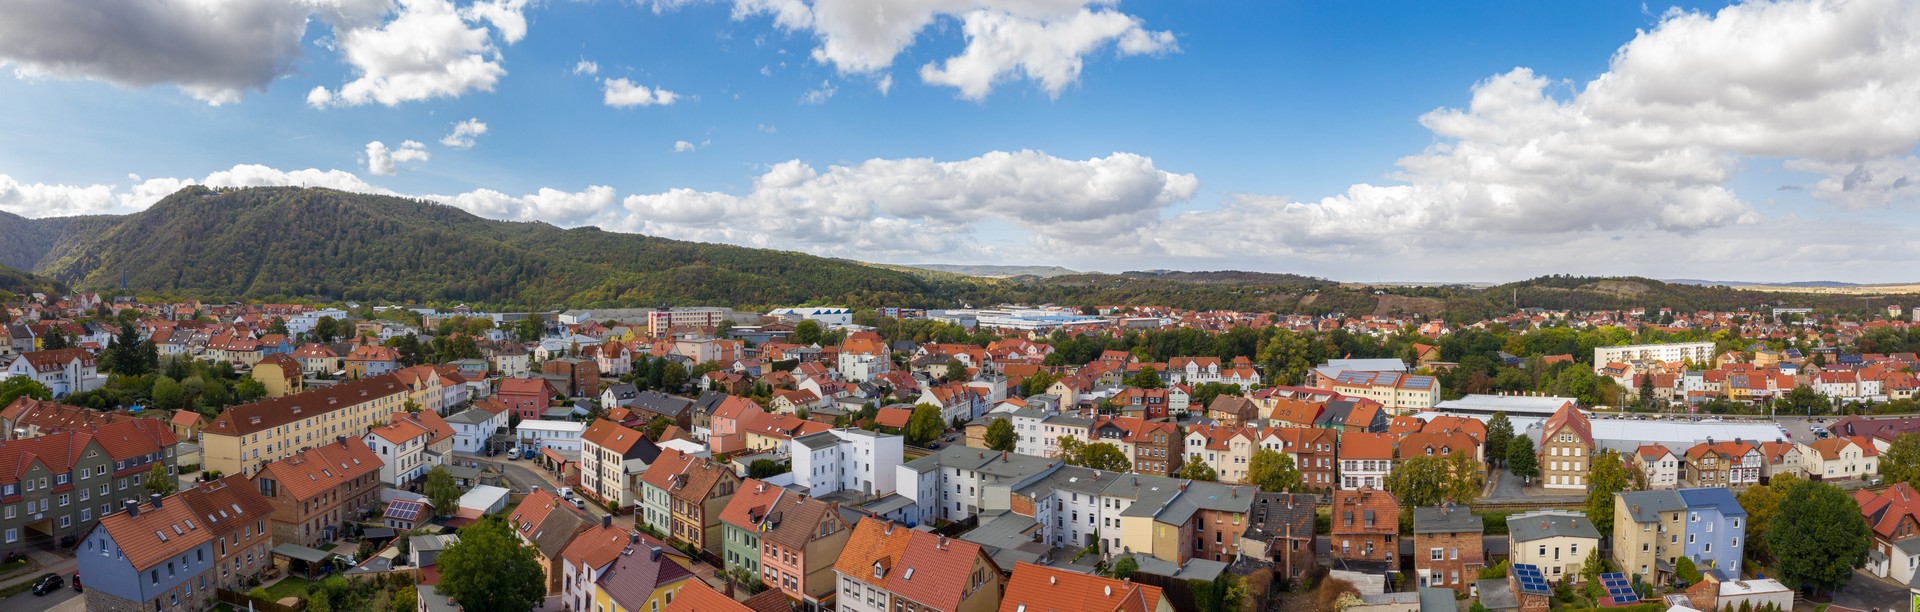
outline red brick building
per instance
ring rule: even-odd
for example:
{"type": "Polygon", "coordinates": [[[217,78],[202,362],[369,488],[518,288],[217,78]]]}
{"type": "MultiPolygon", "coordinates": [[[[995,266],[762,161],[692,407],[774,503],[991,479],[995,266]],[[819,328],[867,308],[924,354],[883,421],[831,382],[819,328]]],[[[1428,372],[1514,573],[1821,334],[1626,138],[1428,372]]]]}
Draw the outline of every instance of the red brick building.
{"type": "Polygon", "coordinates": [[[1365,564],[1391,571],[1398,570],[1398,533],[1400,505],[1397,499],[1388,492],[1369,488],[1334,492],[1331,513],[1331,550],[1333,558],[1355,564],[1365,564]]]}
{"type": "Polygon", "coordinates": [[[252,482],[273,507],[271,522],[274,542],[313,546],[336,539],[340,525],[350,519],[358,519],[361,513],[384,505],[380,500],[380,470],[383,463],[373,450],[357,439],[348,438],[301,451],[289,457],[269,463],[253,476],[252,482]]]}
{"type": "Polygon", "coordinates": [[[1448,588],[1465,595],[1485,564],[1483,541],[1484,523],[1481,517],[1472,513],[1468,507],[1449,504],[1435,507],[1419,507],[1414,509],[1414,566],[1419,585],[1423,587],[1448,588]]]}

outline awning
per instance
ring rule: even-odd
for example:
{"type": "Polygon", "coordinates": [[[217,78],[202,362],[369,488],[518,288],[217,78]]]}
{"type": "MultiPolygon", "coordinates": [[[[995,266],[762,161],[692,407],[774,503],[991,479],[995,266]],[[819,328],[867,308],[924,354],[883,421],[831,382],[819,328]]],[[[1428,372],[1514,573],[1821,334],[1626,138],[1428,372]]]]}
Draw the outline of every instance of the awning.
{"type": "Polygon", "coordinates": [[[274,555],[281,556],[313,563],[322,563],[335,556],[333,553],[295,544],[287,543],[275,546],[270,552],[274,555]]]}

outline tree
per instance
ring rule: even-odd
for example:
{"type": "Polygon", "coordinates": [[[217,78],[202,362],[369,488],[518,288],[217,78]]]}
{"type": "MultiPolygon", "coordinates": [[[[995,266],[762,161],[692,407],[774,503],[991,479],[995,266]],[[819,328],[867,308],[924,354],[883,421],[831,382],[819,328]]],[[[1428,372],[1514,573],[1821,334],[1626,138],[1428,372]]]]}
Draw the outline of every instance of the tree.
{"type": "Polygon", "coordinates": [[[1772,477],[1766,485],[1752,486],[1738,495],[1736,499],[1748,516],[1746,526],[1748,553],[1763,559],[1772,558],[1768,544],[1767,529],[1778,512],[1782,498],[1782,493],[1805,481],[1791,474],[1779,474],[1772,477]]]}
{"type": "Polygon", "coordinates": [[[1703,576],[1689,556],[1681,555],[1676,559],[1675,566],[1675,578],[1684,583],[1689,584],[1699,583],[1703,576]]]}
{"type": "Polygon", "coordinates": [[[532,342],[540,339],[545,334],[545,325],[540,319],[534,316],[528,316],[514,323],[512,329],[516,338],[522,342],[532,342]]]}
{"type": "Polygon", "coordinates": [[[55,350],[68,348],[72,347],[73,343],[71,339],[64,330],[58,327],[51,327],[47,335],[41,338],[40,346],[40,350],[55,350]]]}
{"type": "Polygon", "coordinates": [[[1509,441],[1506,455],[1507,469],[1514,476],[1527,479],[1538,477],[1538,459],[1535,454],[1534,446],[1530,438],[1516,435],[1509,441]]]}
{"type": "Polygon", "coordinates": [[[1249,462],[1246,484],[1256,485],[1264,492],[1289,492],[1301,485],[1302,479],[1291,456],[1272,449],[1261,448],[1254,453],[1249,462]]]}
{"type": "Polygon", "coordinates": [[[929,404],[920,404],[914,408],[908,421],[906,436],[909,443],[918,446],[923,446],[938,439],[945,429],[946,424],[942,417],[939,407],[929,404]]]}
{"type": "Polygon", "coordinates": [[[1135,572],[1140,568],[1137,560],[1129,555],[1118,560],[1112,568],[1112,577],[1117,579],[1126,580],[1135,572]]]}
{"type": "Polygon", "coordinates": [[[1404,505],[1417,507],[1438,505],[1446,500],[1446,486],[1449,468],[1443,458],[1429,455],[1418,455],[1401,461],[1386,478],[1385,488],[1404,505]]]}
{"type": "Polygon", "coordinates": [[[410,588],[402,588],[392,592],[390,610],[393,612],[416,612],[418,605],[418,597],[416,589],[410,588]]]}
{"type": "Polygon", "coordinates": [[[660,388],[676,391],[684,389],[690,379],[687,369],[677,361],[665,360],[665,364],[658,368],[660,375],[660,388]]]}
{"type": "Polygon", "coordinates": [[[749,478],[763,479],[790,471],[790,467],[785,463],[767,459],[756,459],[749,466],[749,478]]]}
{"type": "Polygon", "coordinates": [[[479,523],[460,530],[460,540],[443,550],[437,559],[442,578],[436,589],[436,593],[454,598],[463,609],[475,612],[521,612],[535,608],[546,594],[544,572],[532,547],[520,544],[510,529],[499,516],[488,516],[479,523]]]}
{"type": "Polygon", "coordinates": [[[675,425],[675,421],[665,416],[655,416],[646,423],[644,432],[647,438],[652,441],[659,442],[666,429],[675,425]]]}
{"type": "Polygon", "coordinates": [[[1022,380],[1020,387],[1021,396],[1025,397],[1045,393],[1057,381],[1057,377],[1048,371],[1042,370],[1022,380]]]}
{"type": "Polygon", "coordinates": [[[1595,456],[1592,460],[1589,481],[1589,492],[1586,499],[1586,510],[1589,520],[1600,534],[1602,539],[1611,539],[1614,520],[1614,494],[1632,489],[1631,469],[1616,451],[1607,448],[1595,456]]]}
{"type": "Polygon", "coordinates": [[[43,401],[52,400],[52,391],[44,384],[27,377],[15,376],[0,379],[0,408],[11,404],[18,398],[24,396],[43,401]]]}
{"type": "Polygon", "coordinates": [[[168,474],[163,465],[157,464],[143,474],[141,485],[149,495],[158,494],[162,496],[170,495],[178,490],[178,480],[172,475],[168,474]]]}
{"type": "Polygon", "coordinates": [[[1009,419],[1001,418],[992,421],[987,428],[984,437],[984,442],[989,449],[993,450],[1010,452],[1016,449],[1017,439],[1014,428],[1009,419]]]}
{"type": "Polygon", "coordinates": [[[266,333],[290,337],[292,335],[288,328],[284,319],[280,317],[276,316],[271,321],[266,333]]]}
{"type": "Polygon", "coordinates": [[[180,385],[171,378],[164,376],[157,376],[150,390],[150,397],[153,407],[164,410],[179,410],[186,407],[183,391],[180,385]]]}
{"type": "Polygon", "coordinates": [[[971,379],[969,368],[963,362],[958,359],[951,359],[947,364],[945,370],[945,379],[950,382],[965,382],[971,379]]]}
{"type": "Polygon", "coordinates": [[[1096,469],[1119,472],[1131,471],[1131,463],[1123,452],[1111,443],[1087,443],[1072,436],[1059,437],[1060,457],[1066,464],[1096,469]]]}
{"type": "Polygon", "coordinates": [[[1920,433],[1905,433],[1897,436],[1882,457],[1879,470],[1887,483],[1905,482],[1911,485],[1920,484],[1920,433]]]}
{"type": "Polygon", "coordinates": [[[822,326],[816,321],[810,320],[804,320],[796,325],[792,336],[794,343],[802,345],[812,345],[817,344],[821,341],[823,334],[822,326]]]}
{"type": "Polygon", "coordinates": [[[1776,560],[1776,569],[1786,584],[1830,591],[1848,583],[1854,569],[1864,565],[1871,542],[1869,530],[1854,499],[1837,487],[1822,483],[1803,482],[1795,484],[1785,491],[1777,514],[1766,529],[1770,549],[1776,560]]]}
{"type": "MultiPolygon", "coordinates": [[[[264,384],[257,380],[249,377],[241,379],[234,385],[234,399],[239,403],[247,403],[265,397],[268,392],[264,384]]],[[[409,408],[409,412],[419,412],[419,406],[415,404],[409,408]]],[[[413,403],[410,399],[407,403],[413,403]]]]}
{"type": "Polygon", "coordinates": [[[1174,477],[1199,481],[1218,481],[1217,470],[1205,462],[1204,458],[1196,453],[1189,456],[1174,477]]]}
{"type": "Polygon", "coordinates": [[[1462,449],[1449,453],[1444,461],[1448,474],[1444,489],[1445,500],[1458,504],[1469,504],[1481,494],[1485,484],[1485,477],[1479,470],[1480,462],[1476,460],[1471,450],[1462,449]]]}
{"type": "Polygon", "coordinates": [[[1164,388],[1165,384],[1155,369],[1151,367],[1143,367],[1142,369],[1126,379],[1123,383],[1128,386],[1144,389],[1157,389],[1164,388]]]}
{"type": "Polygon", "coordinates": [[[458,502],[462,493],[450,473],[442,466],[436,466],[427,473],[423,490],[434,510],[437,515],[451,516],[459,510],[458,502]]]}
{"type": "Polygon", "coordinates": [[[337,320],[330,316],[321,316],[316,321],[311,333],[314,338],[322,343],[330,344],[339,337],[343,335],[337,320]]]}
{"type": "Polygon", "coordinates": [[[1496,412],[1487,422],[1486,427],[1485,454],[1490,464],[1504,463],[1506,457],[1508,445],[1514,434],[1512,423],[1504,412],[1496,412]]]}
{"type": "Polygon", "coordinates": [[[112,373],[133,376],[139,376],[152,371],[154,365],[146,362],[142,348],[143,342],[139,337],[137,329],[130,323],[121,323],[118,331],[102,354],[99,360],[100,369],[112,373]]]}

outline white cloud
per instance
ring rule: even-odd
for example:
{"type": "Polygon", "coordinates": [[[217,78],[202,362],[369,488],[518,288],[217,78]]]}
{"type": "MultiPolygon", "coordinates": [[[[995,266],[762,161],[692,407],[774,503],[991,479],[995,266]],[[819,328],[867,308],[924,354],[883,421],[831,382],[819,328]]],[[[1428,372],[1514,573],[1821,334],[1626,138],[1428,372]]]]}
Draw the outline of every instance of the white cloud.
{"type": "Polygon", "coordinates": [[[300,42],[313,7],[307,2],[292,0],[144,0],[127,3],[61,2],[6,2],[0,25],[0,65],[12,65],[22,76],[95,79],[131,87],[149,87],[171,83],[194,98],[213,104],[238,102],[248,90],[263,91],[272,81],[293,73],[301,53],[300,42]]]}
{"type": "Polygon", "coordinates": [[[292,186],[324,187],[348,191],[384,195],[398,195],[393,192],[367,183],[350,172],[312,169],[285,171],[255,164],[240,164],[226,170],[216,171],[201,179],[159,178],[140,180],[137,175],[128,175],[135,183],[123,190],[111,184],[75,185],[35,183],[20,183],[8,175],[0,174],[0,210],[35,218],[98,214],[123,214],[141,210],[187,186],[197,184],[215,187],[292,186]]]}
{"type": "Polygon", "coordinates": [[[680,140],[675,142],[671,150],[676,153],[693,152],[696,150],[696,145],[690,141],[680,140]]]}
{"type": "Polygon", "coordinates": [[[431,157],[421,142],[406,139],[398,148],[390,149],[380,141],[373,141],[364,146],[369,174],[380,175],[393,175],[397,173],[398,165],[403,162],[426,161],[431,157]]]}
{"type": "MultiPolygon", "coordinates": [[[[777,26],[790,31],[809,31],[820,41],[811,56],[845,75],[858,74],[875,75],[892,66],[897,56],[943,18],[961,20],[968,46],[962,55],[922,67],[921,76],[928,83],[958,87],[965,98],[983,99],[994,85],[1015,74],[1036,80],[1054,97],[1078,78],[1083,58],[1111,44],[1120,56],[1167,53],[1178,49],[1170,32],[1146,30],[1143,21],[1114,9],[1119,0],[841,0],[733,0],[733,13],[736,20],[757,15],[771,16],[777,26]]],[[[683,4],[687,1],[655,2],[655,7],[683,4]]],[[[883,94],[890,88],[890,80],[877,81],[883,94]]]]}
{"type": "Polygon", "coordinates": [[[582,75],[594,75],[598,73],[599,69],[597,62],[581,59],[576,64],[572,70],[572,74],[577,76],[582,75]]]}
{"type": "Polygon", "coordinates": [[[309,94],[308,103],[316,107],[365,105],[373,102],[389,106],[441,97],[455,97],[474,91],[490,91],[506,73],[496,39],[507,45],[518,41],[526,34],[525,0],[499,0],[475,3],[461,10],[450,0],[398,0],[398,13],[387,23],[338,25],[333,35],[346,63],[353,67],[358,77],[333,91],[317,90],[309,94]]]}
{"type": "Polygon", "coordinates": [[[443,146],[466,149],[475,146],[477,137],[486,134],[489,126],[475,118],[471,118],[456,124],[451,132],[439,141],[443,146]]]}
{"type": "Polygon", "coordinates": [[[821,84],[818,88],[808,90],[803,93],[799,99],[801,104],[823,104],[834,96],[838,89],[828,81],[823,80],[821,84]]]}
{"type": "Polygon", "coordinates": [[[459,207],[480,216],[496,219],[522,221],[542,221],[565,227],[579,226],[595,223],[605,218],[609,211],[620,211],[615,190],[607,186],[592,186],[583,191],[571,192],[548,188],[539,189],[536,193],[523,196],[512,196],[488,188],[451,196],[429,195],[424,198],[459,207]]]}
{"type": "Polygon", "coordinates": [[[662,89],[651,89],[643,85],[639,85],[625,78],[615,78],[604,80],[604,103],[608,106],[619,108],[627,108],[637,106],[672,105],[679,96],[673,92],[662,89]]]}
{"type": "Polygon", "coordinates": [[[969,43],[962,55],[922,66],[920,74],[925,82],[959,88],[961,98],[984,100],[995,84],[1017,74],[1037,82],[1051,96],[1057,98],[1066,87],[1078,81],[1085,56],[1113,41],[1119,55],[1162,54],[1179,49],[1171,33],[1145,31],[1140,19],[1110,10],[1093,11],[1082,9],[1069,18],[1049,22],[1024,18],[989,10],[970,11],[963,16],[963,30],[969,43]]]}
{"type": "Polygon", "coordinates": [[[777,133],[778,130],[776,126],[765,124],[756,124],[756,130],[765,133],[772,134],[777,133]]]}

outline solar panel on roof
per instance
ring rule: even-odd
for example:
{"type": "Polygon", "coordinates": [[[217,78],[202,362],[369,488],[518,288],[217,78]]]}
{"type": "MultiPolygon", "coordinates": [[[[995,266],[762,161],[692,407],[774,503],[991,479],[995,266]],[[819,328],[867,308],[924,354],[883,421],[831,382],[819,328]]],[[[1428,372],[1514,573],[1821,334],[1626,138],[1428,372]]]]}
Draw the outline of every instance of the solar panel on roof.
{"type": "Polygon", "coordinates": [[[1639,600],[1639,595],[1633,588],[1629,579],[1624,573],[1608,573],[1600,575],[1600,579],[1609,596],[1617,603],[1631,603],[1639,600]]]}
{"type": "Polygon", "coordinates": [[[1526,594],[1543,595],[1551,595],[1551,589],[1539,567],[1534,565],[1526,564],[1517,564],[1511,569],[1521,592],[1526,594]]]}

